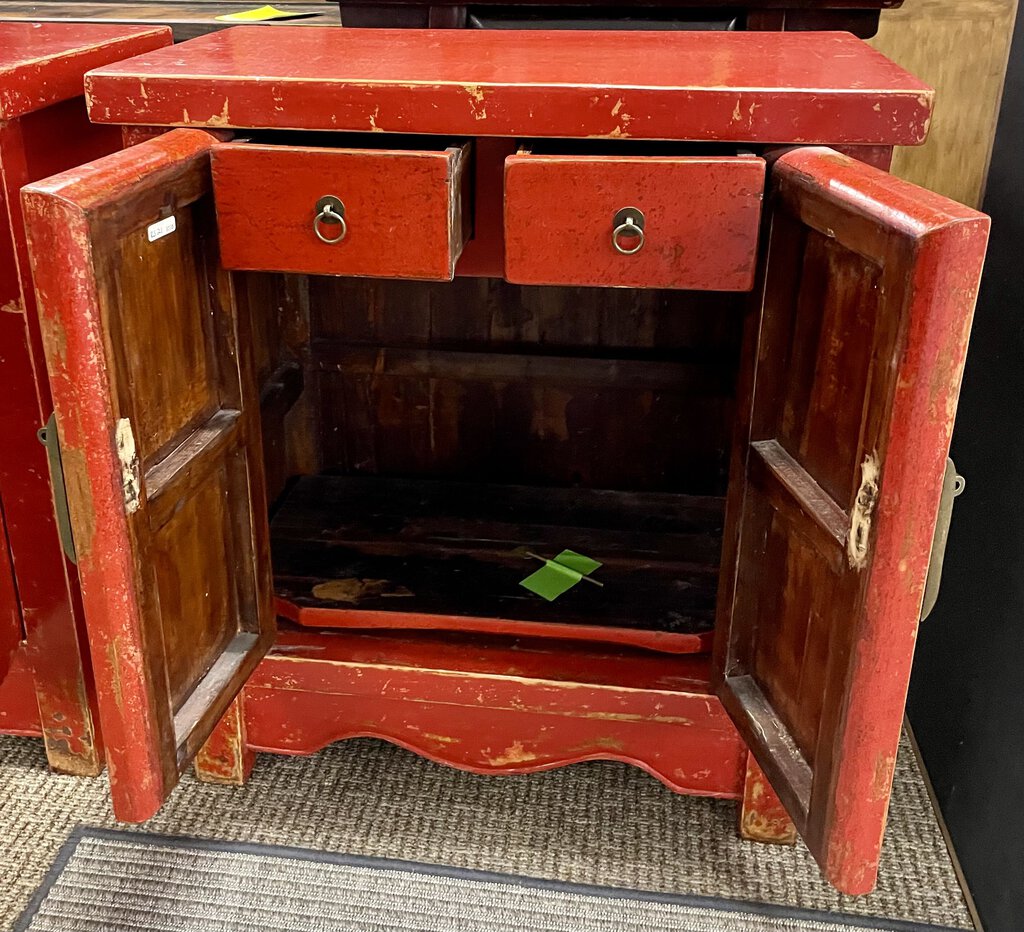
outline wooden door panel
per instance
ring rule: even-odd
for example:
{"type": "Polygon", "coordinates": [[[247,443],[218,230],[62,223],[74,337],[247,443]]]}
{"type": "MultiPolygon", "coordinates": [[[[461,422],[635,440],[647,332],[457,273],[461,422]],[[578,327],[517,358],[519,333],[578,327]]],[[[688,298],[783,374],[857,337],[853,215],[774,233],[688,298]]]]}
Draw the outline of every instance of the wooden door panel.
{"type": "Polygon", "coordinates": [[[120,310],[113,338],[124,351],[136,417],[136,442],[141,459],[148,462],[173,442],[184,424],[202,422],[220,407],[219,387],[208,333],[191,322],[204,318],[200,295],[196,287],[178,288],[177,282],[196,280],[199,273],[192,249],[195,232],[191,213],[185,213],[177,221],[176,232],[148,244],[146,228],[135,229],[117,243],[112,286],[120,310]],[[171,283],[169,287],[154,289],[154,281],[171,283]],[[175,399],[173,406],[166,403],[169,398],[175,399]]]}
{"type": "Polygon", "coordinates": [[[873,888],[941,485],[988,228],[985,216],[829,150],[807,148],[787,152],[773,167],[768,253],[762,275],[762,309],[748,324],[745,403],[732,468],[717,624],[716,663],[724,703],[831,881],[846,893],[863,893],[873,888]]]}
{"type": "Polygon", "coordinates": [[[62,444],[62,453],[116,815],[124,820],[141,821],[155,812],[269,645],[273,632],[267,524],[258,417],[245,312],[218,262],[209,163],[214,137],[201,131],[178,130],[24,189],[23,197],[46,352],[62,444]]]}

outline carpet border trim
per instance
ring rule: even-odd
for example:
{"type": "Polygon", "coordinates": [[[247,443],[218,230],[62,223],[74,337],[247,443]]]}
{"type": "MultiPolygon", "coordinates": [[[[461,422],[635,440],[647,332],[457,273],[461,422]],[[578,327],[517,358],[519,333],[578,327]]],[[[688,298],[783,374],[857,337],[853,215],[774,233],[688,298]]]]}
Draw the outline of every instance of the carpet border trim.
{"type": "Polygon", "coordinates": [[[410,872],[461,880],[496,883],[542,890],[617,900],[628,900],[806,921],[830,921],[847,924],[853,928],[880,928],[889,932],[970,932],[963,929],[904,920],[830,912],[703,895],[669,893],[577,883],[423,862],[349,854],[283,845],[224,840],[78,825],[71,831],[27,906],[12,928],[12,932],[25,932],[80,843],[89,838],[134,842],[138,844],[205,851],[215,851],[301,860],[344,866],[410,872]]]}

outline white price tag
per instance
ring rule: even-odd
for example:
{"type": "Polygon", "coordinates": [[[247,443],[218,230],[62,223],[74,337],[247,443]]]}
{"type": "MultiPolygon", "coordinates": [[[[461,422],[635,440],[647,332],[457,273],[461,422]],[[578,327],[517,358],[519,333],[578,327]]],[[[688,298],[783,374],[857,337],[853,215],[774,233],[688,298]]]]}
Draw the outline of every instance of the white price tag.
{"type": "Polygon", "coordinates": [[[175,231],[176,227],[176,218],[172,215],[166,218],[149,225],[147,232],[148,241],[152,242],[165,236],[175,231]]]}

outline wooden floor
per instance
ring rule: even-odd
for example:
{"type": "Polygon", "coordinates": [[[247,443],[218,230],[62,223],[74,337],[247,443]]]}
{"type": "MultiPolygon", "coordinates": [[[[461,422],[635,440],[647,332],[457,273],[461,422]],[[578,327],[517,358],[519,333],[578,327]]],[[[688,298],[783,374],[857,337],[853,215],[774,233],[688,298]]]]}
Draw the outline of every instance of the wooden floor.
{"type": "Polygon", "coordinates": [[[320,627],[433,628],[556,637],[567,636],[681,652],[707,650],[710,645],[721,543],[722,499],[713,497],[336,476],[303,477],[287,493],[272,522],[272,545],[279,613],[295,622],[320,627]],[[541,564],[523,553],[526,549],[549,559],[568,547],[603,563],[593,575],[603,587],[580,583],[551,603],[518,585],[541,564]]]}

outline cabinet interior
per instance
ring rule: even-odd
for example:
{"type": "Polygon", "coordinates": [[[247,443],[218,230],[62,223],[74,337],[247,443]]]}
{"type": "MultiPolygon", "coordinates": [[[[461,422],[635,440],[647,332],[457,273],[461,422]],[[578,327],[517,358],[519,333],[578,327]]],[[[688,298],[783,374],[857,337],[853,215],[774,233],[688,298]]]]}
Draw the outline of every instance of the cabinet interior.
{"type": "Polygon", "coordinates": [[[442,283],[236,272],[237,288],[253,320],[279,615],[315,627],[420,627],[581,638],[687,653],[709,650],[714,614],[744,295],[714,292],[522,286],[491,278],[461,277],[442,283]],[[550,603],[518,585],[541,564],[522,550],[550,558],[568,547],[604,563],[594,575],[604,586],[580,584],[550,603]]]}

